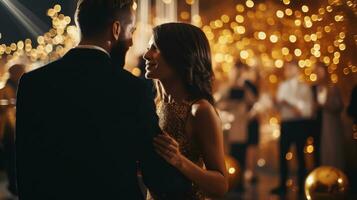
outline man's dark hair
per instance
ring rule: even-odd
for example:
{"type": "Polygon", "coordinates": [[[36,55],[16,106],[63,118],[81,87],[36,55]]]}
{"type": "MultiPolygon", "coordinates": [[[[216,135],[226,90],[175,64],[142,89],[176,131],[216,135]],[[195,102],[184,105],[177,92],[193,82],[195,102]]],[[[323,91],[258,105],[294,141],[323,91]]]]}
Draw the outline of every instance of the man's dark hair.
{"type": "Polygon", "coordinates": [[[128,18],[132,10],[132,6],[135,0],[79,0],[77,5],[76,16],[76,21],[81,31],[82,37],[88,37],[97,36],[104,32],[110,24],[117,20],[123,25],[128,24],[128,18]]]}

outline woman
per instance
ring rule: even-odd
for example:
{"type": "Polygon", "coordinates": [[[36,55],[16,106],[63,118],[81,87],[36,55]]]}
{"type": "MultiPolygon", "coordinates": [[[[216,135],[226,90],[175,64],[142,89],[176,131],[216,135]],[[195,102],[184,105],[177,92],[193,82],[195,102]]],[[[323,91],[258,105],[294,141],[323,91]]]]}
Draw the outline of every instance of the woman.
{"type": "Polygon", "coordinates": [[[316,87],[317,101],[318,107],[322,110],[321,139],[321,164],[324,165],[336,167],[340,169],[344,169],[343,152],[342,146],[343,144],[343,129],[341,119],[341,113],[343,110],[343,104],[340,92],[336,86],[329,82],[328,73],[326,67],[322,63],[318,63],[317,69],[316,73],[318,78],[318,83],[316,87]]]}
{"type": "Polygon", "coordinates": [[[157,91],[157,110],[160,121],[160,126],[165,133],[155,138],[154,143],[157,153],[189,179],[193,183],[191,189],[180,196],[170,197],[157,194],[153,194],[147,199],[173,199],[188,200],[205,199],[204,195],[215,197],[223,196],[228,189],[227,174],[224,160],[223,139],[223,135],[220,120],[214,107],[214,101],[212,95],[212,86],[213,74],[211,62],[211,54],[209,44],[207,39],[203,32],[198,28],[192,25],[180,23],[167,23],[154,28],[153,33],[153,37],[150,41],[148,50],[144,56],[146,63],[146,78],[155,80],[157,91]]]}

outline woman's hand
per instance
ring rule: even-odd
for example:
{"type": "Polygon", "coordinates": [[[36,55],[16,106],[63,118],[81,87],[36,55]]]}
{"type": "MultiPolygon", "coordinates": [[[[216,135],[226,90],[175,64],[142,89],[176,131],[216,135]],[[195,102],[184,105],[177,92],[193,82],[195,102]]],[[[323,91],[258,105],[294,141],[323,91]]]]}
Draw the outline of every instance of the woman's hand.
{"type": "Polygon", "coordinates": [[[175,167],[180,168],[184,159],[183,155],[181,154],[179,145],[177,141],[166,133],[164,133],[154,138],[154,146],[157,153],[169,163],[175,167]]]}

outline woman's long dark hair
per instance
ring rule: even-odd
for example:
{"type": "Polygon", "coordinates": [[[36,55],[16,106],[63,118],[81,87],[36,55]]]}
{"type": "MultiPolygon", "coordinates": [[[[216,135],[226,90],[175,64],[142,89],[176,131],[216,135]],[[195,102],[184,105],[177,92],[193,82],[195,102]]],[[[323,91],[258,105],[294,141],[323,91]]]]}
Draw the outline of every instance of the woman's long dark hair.
{"type": "Polygon", "coordinates": [[[212,66],[210,45],[207,38],[202,30],[192,25],[183,23],[167,23],[155,27],[153,31],[154,38],[154,42],[161,53],[164,59],[174,70],[180,77],[184,84],[185,88],[188,92],[192,100],[205,99],[214,105],[214,101],[212,93],[212,84],[214,77],[212,66]]]}

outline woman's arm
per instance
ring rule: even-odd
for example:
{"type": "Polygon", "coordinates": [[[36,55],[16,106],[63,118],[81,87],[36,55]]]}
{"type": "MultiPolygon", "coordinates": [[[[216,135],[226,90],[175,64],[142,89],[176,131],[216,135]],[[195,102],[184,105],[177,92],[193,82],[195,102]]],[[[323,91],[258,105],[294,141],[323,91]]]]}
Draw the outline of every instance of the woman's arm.
{"type": "Polygon", "coordinates": [[[193,132],[200,146],[206,168],[205,170],[201,168],[182,155],[179,150],[179,146],[177,142],[167,134],[162,135],[155,139],[155,146],[158,152],[162,157],[179,170],[188,178],[196,184],[197,184],[200,189],[209,196],[216,197],[222,197],[228,190],[227,172],[224,159],[223,140],[223,135],[220,120],[215,111],[212,105],[211,105],[206,101],[202,100],[193,105],[192,114],[193,132]]]}

